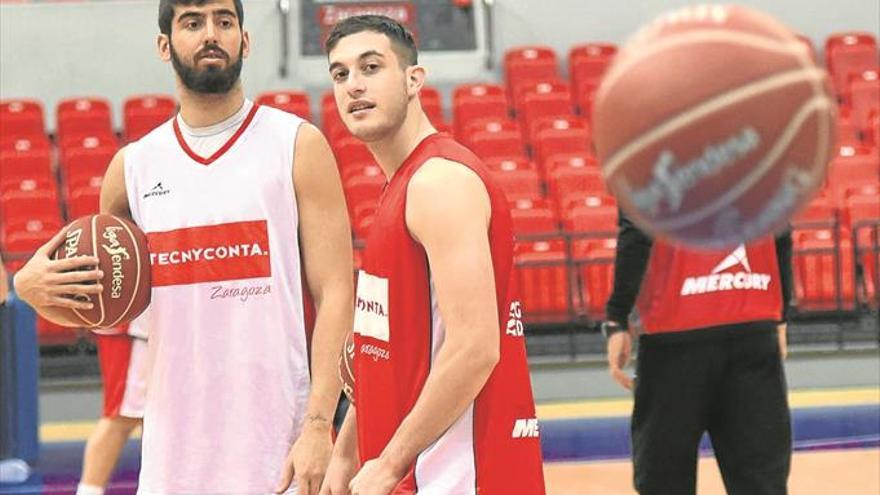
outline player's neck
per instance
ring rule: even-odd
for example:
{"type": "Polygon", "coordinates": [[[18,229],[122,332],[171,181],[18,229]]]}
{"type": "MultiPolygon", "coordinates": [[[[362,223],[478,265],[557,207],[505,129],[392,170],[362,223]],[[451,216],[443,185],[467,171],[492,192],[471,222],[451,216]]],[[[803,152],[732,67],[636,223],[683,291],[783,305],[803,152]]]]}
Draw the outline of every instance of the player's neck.
{"type": "Polygon", "coordinates": [[[206,94],[193,92],[183,88],[179,91],[180,99],[180,114],[183,120],[189,127],[196,128],[211,126],[220,122],[230,117],[240,110],[245,100],[244,93],[240,82],[229,93],[221,94],[206,94]]]}
{"type": "Polygon", "coordinates": [[[421,108],[417,107],[414,111],[410,110],[404,123],[394,134],[385,139],[378,141],[367,143],[368,147],[389,181],[419,144],[428,136],[437,132],[421,108]]]}

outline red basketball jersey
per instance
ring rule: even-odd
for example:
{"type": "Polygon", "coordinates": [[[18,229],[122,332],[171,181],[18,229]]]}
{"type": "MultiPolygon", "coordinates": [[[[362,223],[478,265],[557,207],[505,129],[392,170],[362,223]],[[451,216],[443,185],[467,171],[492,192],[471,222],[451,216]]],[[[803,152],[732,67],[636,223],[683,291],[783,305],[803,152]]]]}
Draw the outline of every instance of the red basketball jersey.
{"type": "Polygon", "coordinates": [[[381,199],[367,243],[358,283],[355,322],[355,371],[359,452],[362,462],[378,457],[418,398],[445,335],[445,323],[438,307],[425,249],[410,235],[405,219],[408,181],[429,158],[441,157],[469,167],[481,178],[488,192],[492,210],[489,235],[498,301],[500,360],[478,397],[440,438],[420,454],[394,493],[507,495],[512,494],[544,494],[540,440],[522,331],[521,307],[512,287],[513,237],[508,202],[477,157],[446,134],[434,134],[421,142],[389,182],[381,199]]]}
{"type": "Polygon", "coordinates": [[[638,309],[642,324],[647,333],[672,332],[753,321],[782,319],[782,293],[774,238],[770,237],[731,250],[717,251],[697,251],[655,240],[645,278],[640,291],[638,309]]]}

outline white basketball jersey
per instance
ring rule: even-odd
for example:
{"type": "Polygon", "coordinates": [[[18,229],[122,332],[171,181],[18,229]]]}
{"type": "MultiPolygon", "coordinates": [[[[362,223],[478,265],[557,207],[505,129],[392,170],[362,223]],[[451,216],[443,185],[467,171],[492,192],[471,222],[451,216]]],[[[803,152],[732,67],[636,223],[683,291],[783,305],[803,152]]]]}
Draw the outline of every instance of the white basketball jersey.
{"type": "Polygon", "coordinates": [[[145,313],[132,324],[132,333],[149,338],[149,377],[145,415],[139,492],[146,494],[185,493],[240,494],[270,493],[279,479],[282,465],[301,427],[310,385],[296,201],[292,179],[294,144],[302,118],[255,104],[237,132],[212,157],[199,157],[185,144],[174,118],[126,149],[125,168],[127,195],[133,219],[148,236],[152,268],[152,301],[145,313]]]}

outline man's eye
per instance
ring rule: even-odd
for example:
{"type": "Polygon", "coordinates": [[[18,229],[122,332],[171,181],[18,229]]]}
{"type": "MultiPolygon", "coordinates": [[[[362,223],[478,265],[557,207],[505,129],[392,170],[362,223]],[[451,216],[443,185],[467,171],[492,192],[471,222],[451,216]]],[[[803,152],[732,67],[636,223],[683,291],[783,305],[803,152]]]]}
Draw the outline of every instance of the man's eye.
{"type": "Polygon", "coordinates": [[[346,77],[347,73],[343,71],[338,71],[334,73],[332,77],[334,81],[342,81],[346,77]]]}
{"type": "Polygon", "coordinates": [[[379,65],[375,63],[371,63],[366,65],[365,64],[364,71],[368,73],[374,72],[379,69],[379,65]]]}

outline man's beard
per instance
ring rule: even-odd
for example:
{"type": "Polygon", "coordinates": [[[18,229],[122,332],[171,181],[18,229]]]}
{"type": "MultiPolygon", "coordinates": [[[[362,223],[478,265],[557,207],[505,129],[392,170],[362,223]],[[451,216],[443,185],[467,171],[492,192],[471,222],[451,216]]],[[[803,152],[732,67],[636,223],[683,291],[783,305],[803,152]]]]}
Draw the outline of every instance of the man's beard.
{"type": "MultiPolygon", "coordinates": [[[[222,69],[213,67],[209,67],[201,70],[183,63],[171,44],[170,48],[172,65],[185,87],[194,92],[206,94],[226,94],[232,89],[239,79],[243,64],[243,41],[239,50],[238,57],[235,62],[222,69]]],[[[220,48],[215,45],[210,47],[206,47],[203,51],[210,48],[221,52],[220,48]]]]}

